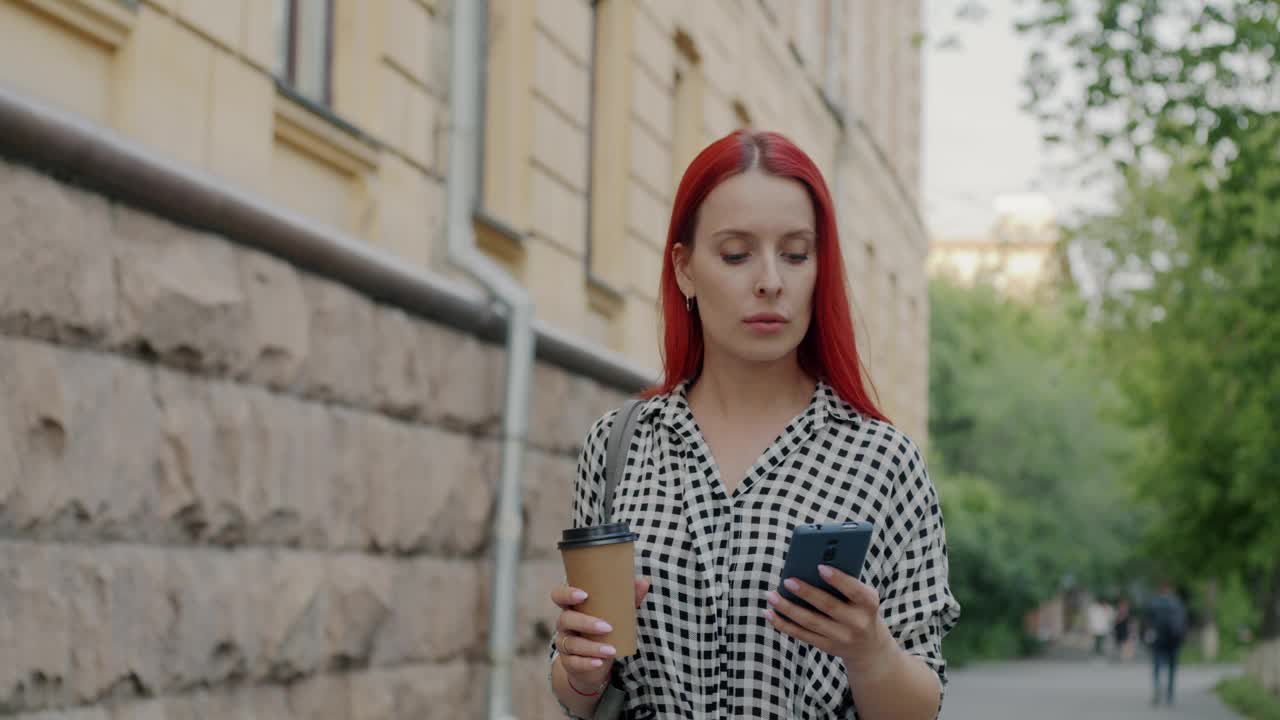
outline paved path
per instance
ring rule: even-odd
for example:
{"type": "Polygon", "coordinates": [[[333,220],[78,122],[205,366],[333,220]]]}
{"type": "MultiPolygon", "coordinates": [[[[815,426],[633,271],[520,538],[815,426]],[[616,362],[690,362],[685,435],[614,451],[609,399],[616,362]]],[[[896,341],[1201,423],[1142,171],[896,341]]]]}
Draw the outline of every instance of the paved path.
{"type": "Polygon", "coordinates": [[[1140,663],[1121,665],[1088,661],[1029,661],[1016,663],[984,665],[952,672],[941,720],[1144,720],[1153,719],[1240,720],[1218,700],[1211,689],[1222,676],[1238,672],[1235,668],[1209,667],[1179,667],[1174,707],[1151,707],[1150,667],[1140,663]]]}

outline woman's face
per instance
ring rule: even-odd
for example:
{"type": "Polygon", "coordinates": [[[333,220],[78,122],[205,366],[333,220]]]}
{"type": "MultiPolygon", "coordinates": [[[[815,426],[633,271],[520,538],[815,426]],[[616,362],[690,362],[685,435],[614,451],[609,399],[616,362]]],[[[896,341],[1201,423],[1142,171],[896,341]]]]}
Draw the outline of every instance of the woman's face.
{"type": "Polygon", "coordinates": [[[685,296],[693,299],[700,318],[708,353],[722,353],[729,358],[752,363],[771,363],[794,353],[808,330],[817,271],[815,215],[809,195],[803,184],[753,169],[723,181],[704,200],[697,218],[692,248],[679,243],[672,249],[678,283],[685,296]]]}

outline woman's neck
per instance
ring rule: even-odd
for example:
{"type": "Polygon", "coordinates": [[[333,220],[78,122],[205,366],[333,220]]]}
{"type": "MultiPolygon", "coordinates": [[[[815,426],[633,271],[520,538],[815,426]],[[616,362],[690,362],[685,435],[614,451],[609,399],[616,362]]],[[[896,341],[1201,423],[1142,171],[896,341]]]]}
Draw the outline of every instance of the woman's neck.
{"type": "Polygon", "coordinates": [[[714,353],[707,353],[701,373],[690,389],[688,396],[691,407],[724,418],[750,419],[780,416],[791,417],[807,406],[815,390],[816,380],[808,375],[799,365],[795,354],[767,364],[740,362],[718,359],[714,353]]]}

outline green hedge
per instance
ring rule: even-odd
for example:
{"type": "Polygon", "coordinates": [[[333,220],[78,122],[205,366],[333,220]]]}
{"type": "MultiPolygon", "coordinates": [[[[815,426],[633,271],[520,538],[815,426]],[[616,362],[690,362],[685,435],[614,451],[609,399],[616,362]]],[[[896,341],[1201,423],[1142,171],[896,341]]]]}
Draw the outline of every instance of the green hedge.
{"type": "Polygon", "coordinates": [[[1280,698],[1268,692],[1254,680],[1246,676],[1238,676],[1225,679],[1218,684],[1216,690],[1222,701],[1250,720],[1280,720],[1280,698]]]}

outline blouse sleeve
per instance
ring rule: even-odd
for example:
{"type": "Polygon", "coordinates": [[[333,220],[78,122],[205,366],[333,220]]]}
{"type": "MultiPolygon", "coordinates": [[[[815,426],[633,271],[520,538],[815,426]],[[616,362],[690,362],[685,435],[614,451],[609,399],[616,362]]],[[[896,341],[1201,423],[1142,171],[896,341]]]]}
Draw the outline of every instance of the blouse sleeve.
{"type": "Polygon", "coordinates": [[[896,551],[896,559],[888,566],[880,602],[883,620],[904,650],[920,658],[937,673],[944,690],[947,681],[945,660],[942,653],[942,640],[959,619],[961,608],[950,592],[948,577],[948,560],[944,524],[938,497],[918,450],[908,442],[908,449],[897,469],[898,498],[895,510],[903,519],[903,543],[896,551]]]}
{"type": "MultiPolygon", "coordinates": [[[[586,435],[577,465],[571,509],[571,527],[577,528],[596,524],[601,516],[601,506],[605,485],[605,460],[607,440],[617,410],[613,410],[597,420],[586,435]]],[[[549,659],[553,663],[558,654],[557,635],[552,635],[549,651],[549,659]]],[[[561,708],[570,717],[574,717],[562,703],[561,708]]]]}

